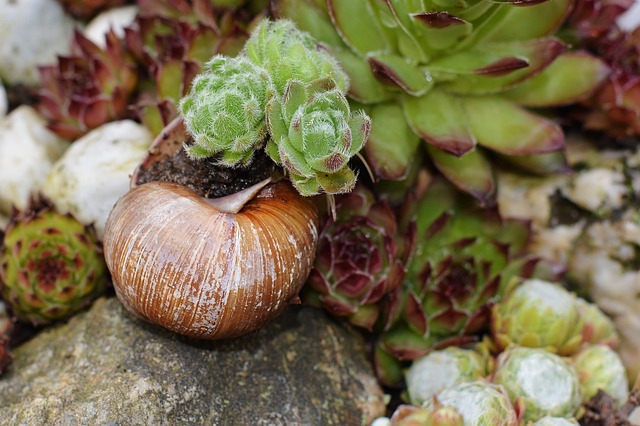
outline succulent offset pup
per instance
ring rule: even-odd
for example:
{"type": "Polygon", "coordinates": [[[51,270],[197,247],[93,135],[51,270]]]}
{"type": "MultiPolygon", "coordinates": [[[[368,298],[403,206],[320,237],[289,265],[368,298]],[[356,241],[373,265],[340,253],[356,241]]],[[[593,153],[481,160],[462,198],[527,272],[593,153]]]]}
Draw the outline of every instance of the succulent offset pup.
{"type": "Polygon", "coordinates": [[[563,132],[557,124],[522,107],[541,107],[570,103],[589,94],[606,76],[607,68],[600,60],[583,53],[564,53],[568,46],[551,36],[562,22],[572,4],[570,0],[493,2],[478,0],[461,3],[456,1],[427,1],[275,0],[274,11],[278,16],[291,19],[303,30],[310,33],[338,58],[351,80],[349,97],[365,105],[367,113],[375,117],[376,123],[365,152],[376,173],[385,179],[403,179],[416,155],[415,136],[406,131],[407,124],[416,135],[426,141],[429,155],[437,167],[457,186],[488,205],[494,200],[495,188],[492,166],[483,148],[494,152],[522,168],[536,172],[564,171],[563,132]]]}
{"type": "Polygon", "coordinates": [[[0,285],[3,297],[11,310],[19,319],[37,325],[45,325],[70,316],[90,304],[92,300],[104,291],[106,283],[106,265],[92,229],[86,227],[69,215],[63,215],[45,206],[37,206],[13,215],[7,228],[0,249],[0,285]]]}

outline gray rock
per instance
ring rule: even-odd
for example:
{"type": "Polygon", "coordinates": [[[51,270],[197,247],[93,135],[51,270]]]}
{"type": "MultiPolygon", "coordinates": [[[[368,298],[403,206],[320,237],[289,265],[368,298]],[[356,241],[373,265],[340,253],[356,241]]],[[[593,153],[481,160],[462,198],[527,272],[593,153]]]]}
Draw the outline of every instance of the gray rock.
{"type": "Polygon", "coordinates": [[[293,306],[275,321],[255,334],[232,340],[213,342],[192,341],[136,319],[122,308],[116,298],[98,300],[88,312],[76,316],[66,324],[47,330],[16,350],[10,372],[0,379],[0,425],[347,425],[368,424],[376,417],[384,413],[383,395],[373,375],[365,353],[364,341],[359,335],[326,317],[322,311],[293,306]]]}

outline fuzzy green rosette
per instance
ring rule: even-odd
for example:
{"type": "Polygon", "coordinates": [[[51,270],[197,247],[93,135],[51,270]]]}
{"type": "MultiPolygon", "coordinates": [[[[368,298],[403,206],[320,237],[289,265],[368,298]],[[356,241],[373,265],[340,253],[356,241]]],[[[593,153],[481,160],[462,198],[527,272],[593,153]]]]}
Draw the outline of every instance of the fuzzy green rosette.
{"type": "Polygon", "coordinates": [[[575,414],[581,402],[581,390],[576,371],[559,356],[541,349],[535,348],[516,347],[502,353],[497,359],[497,369],[494,375],[493,382],[503,385],[514,402],[518,397],[523,399],[525,408],[524,417],[526,421],[535,421],[547,415],[563,417],[570,417],[575,414]]]}
{"type": "Polygon", "coordinates": [[[347,76],[338,64],[337,60],[326,51],[319,48],[317,42],[314,38],[298,29],[291,21],[281,19],[276,21],[265,20],[256,27],[246,44],[243,53],[256,64],[265,68],[270,75],[278,94],[282,95],[286,89],[289,82],[293,80],[308,84],[321,78],[333,79],[337,87],[342,93],[346,93],[349,84],[347,76]]]}
{"type": "Polygon", "coordinates": [[[15,216],[7,227],[0,253],[0,283],[4,299],[18,318],[36,325],[43,325],[66,317],[80,310],[104,290],[106,267],[94,234],[73,218],[45,208],[32,210],[26,213],[15,216]]]}
{"type": "Polygon", "coordinates": [[[333,79],[323,78],[308,84],[295,80],[289,82],[283,96],[275,95],[268,103],[266,112],[268,127],[271,137],[265,150],[275,162],[283,166],[289,173],[290,179],[298,191],[305,196],[315,195],[321,192],[332,194],[347,193],[355,187],[356,175],[348,166],[349,160],[361,150],[367,140],[371,126],[371,119],[364,113],[352,113],[348,101],[333,79]]]}
{"type": "Polygon", "coordinates": [[[228,166],[250,163],[255,150],[262,146],[268,135],[265,120],[265,109],[271,88],[270,77],[265,71],[246,58],[242,57],[232,58],[216,55],[208,62],[204,72],[195,78],[190,94],[181,100],[179,107],[189,133],[193,136],[195,144],[186,148],[188,154],[193,158],[205,158],[220,154],[219,163],[228,166]]]}
{"type": "Polygon", "coordinates": [[[494,306],[492,314],[492,329],[494,340],[500,349],[515,345],[536,348],[542,348],[561,355],[571,355],[578,351],[582,342],[582,331],[584,323],[577,305],[575,296],[560,286],[549,282],[537,279],[532,279],[524,282],[504,298],[501,302],[494,306]]]}

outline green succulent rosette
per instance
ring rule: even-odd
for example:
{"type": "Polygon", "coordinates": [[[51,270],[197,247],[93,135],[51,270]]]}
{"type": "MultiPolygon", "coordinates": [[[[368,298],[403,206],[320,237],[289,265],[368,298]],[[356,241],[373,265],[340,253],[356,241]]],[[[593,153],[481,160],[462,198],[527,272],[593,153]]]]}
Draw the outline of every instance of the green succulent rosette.
{"type": "Polygon", "coordinates": [[[405,373],[405,378],[409,399],[412,404],[418,406],[431,399],[438,393],[447,388],[460,383],[473,381],[483,378],[488,374],[487,367],[487,360],[478,352],[474,350],[455,347],[450,347],[443,350],[434,351],[425,356],[414,361],[405,373]]]}
{"type": "Polygon", "coordinates": [[[271,77],[277,93],[282,96],[290,82],[295,80],[304,84],[309,84],[319,79],[325,79],[334,80],[336,86],[342,93],[346,93],[349,85],[348,77],[342,69],[333,55],[319,48],[317,41],[307,33],[299,30],[293,22],[285,19],[280,19],[275,21],[263,20],[255,29],[244,47],[243,52],[251,61],[267,70],[271,77]]]}
{"type": "Polygon", "coordinates": [[[401,229],[414,223],[417,231],[416,243],[404,284],[391,307],[391,326],[380,335],[375,356],[376,370],[381,381],[389,385],[402,381],[400,361],[413,360],[423,356],[435,348],[477,341],[477,334],[489,328],[491,308],[521,278],[528,278],[533,272],[538,259],[528,254],[525,249],[530,233],[529,225],[525,222],[501,219],[496,210],[479,208],[472,199],[458,192],[444,179],[434,178],[425,185],[418,184],[407,197],[401,220],[401,229]]]}
{"type": "Polygon", "coordinates": [[[283,96],[274,95],[267,105],[266,112],[268,127],[271,138],[266,147],[266,151],[273,160],[286,169],[293,184],[302,195],[309,196],[324,192],[330,194],[346,193],[353,189],[357,179],[356,175],[348,166],[349,160],[360,151],[366,142],[371,128],[371,119],[362,112],[352,113],[349,103],[333,79],[321,78],[308,84],[294,79],[288,83],[283,96]]]}
{"type": "Polygon", "coordinates": [[[13,313],[21,320],[37,325],[44,325],[69,316],[85,307],[96,297],[104,291],[106,283],[105,275],[106,267],[94,233],[69,215],[62,215],[48,208],[37,208],[14,216],[6,229],[0,253],[0,280],[2,295],[13,313]]]}
{"type": "Polygon", "coordinates": [[[444,390],[431,400],[426,402],[424,406],[429,409],[441,407],[451,407],[462,416],[465,426],[516,426],[520,424],[520,415],[512,404],[507,393],[502,386],[490,383],[482,380],[457,384],[444,390]]]}
{"type": "Polygon", "coordinates": [[[242,57],[231,58],[216,54],[206,65],[204,72],[198,75],[193,82],[190,94],[180,101],[179,108],[188,131],[194,139],[194,144],[185,148],[191,158],[205,158],[219,155],[219,163],[226,166],[246,165],[251,161],[255,150],[262,147],[268,135],[265,118],[265,111],[269,95],[272,91],[271,81],[267,72],[246,58],[242,57]]]}
{"type": "Polygon", "coordinates": [[[503,386],[514,402],[521,397],[524,403],[524,420],[529,421],[535,421],[547,415],[562,417],[572,417],[580,405],[582,400],[580,386],[577,374],[573,367],[561,357],[542,349],[535,348],[515,347],[500,354],[497,361],[497,368],[493,377],[494,382],[503,386]]]}
{"type": "Polygon", "coordinates": [[[582,342],[582,332],[584,323],[576,302],[576,296],[559,285],[538,279],[530,279],[519,285],[500,302],[493,307],[492,316],[492,330],[493,338],[500,350],[514,345],[535,348],[543,348],[551,352],[566,356],[570,356],[578,351],[582,342]]]}
{"type": "Polygon", "coordinates": [[[403,179],[417,154],[416,136],[424,141],[431,160],[450,181],[482,202],[489,204],[495,200],[496,185],[491,157],[497,156],[525,170],[546,173],[567,170],[564,155],[564,135],[559,125],[531,109],[567,104],[586,97],[607,76],[608,68],[601,60],[584,52],[567,52],[568,46],[553,36],[566,17],[572,5],[572,0],[439,1],[427,0],[354,1],[350,0],[273,0],[273,10],[276,16],[293,20],[300,29],[307,31],[335,55],[350,78],[349,97],[365,105],[367,113],[375,118],[376,125],[364,155],[374,171],[381,179],[403,179]]]}
{"type": "Polygon", "coordinates": [[[583,399],[588,400],[597,394],[600,390],[611,396],[617,405],[620,406],[626,402],[629,395],[629,385],[626,374],[625,368],[618,354],[607,345],[598,344],[587,347],[577,354],[574,358],[574,366],[578,374],[583,395],[583,399]]]}

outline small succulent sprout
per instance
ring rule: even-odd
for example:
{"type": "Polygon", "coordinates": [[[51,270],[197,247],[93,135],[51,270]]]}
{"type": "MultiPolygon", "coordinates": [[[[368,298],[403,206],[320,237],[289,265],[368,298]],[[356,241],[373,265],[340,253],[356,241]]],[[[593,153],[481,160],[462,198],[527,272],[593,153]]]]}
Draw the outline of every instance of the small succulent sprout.
{"type": "Polygon", "coordinates": [[[574,418],[555,417],[549,416],[545,416],[531,425],[534,426],[577,426],[579,425],[578,421],[574,418]]]}
{"type": "Polygon", "coordinates": [[[450,407],[457,411],[462,417],[464,421],[464,426],[514,426],[519,425],[520,418],[519,414],[511,403],[508,395],[502,386],[480,380],[458,384],[441,391],[437,396],[426,402],[424,406],[431,409],[438,409],[438,407],[450,407]]]}
{"type": "Polygon", "coordinates": [[[4,236],[4,241],[0,240],[0,288],[5,301],[18,319],[37,325],[44,325],[66,317],[78,311],[86,306],[105,289],[106,266],[95,236],[91,228],[87,228],[69,215],[63,215],[45,206],[32,207],[26,211],[13,214],[4,236]]]}
{"type": "Polygon", "coordinates": [[[371,126],[371,119],[363,112],[352,113],[348,101],[333,79],[323,78],[308,84],[298,80],[290,81],[283,96],[274,95],[268,103],[266,114],[268,127],[271,138],[267,145],[266,150],[270,157],[288,171],[291,181],[302,195],[309,196],[324,192],[330,194],[346,193],[353,189],[357,179],[356,175],[348,166],[349,160],[358,153],[367,141],[371,126]]]}
{"type": "Polygon", "coordinates": [[[576,296],[557,284],[537,279],[529,279],[517,287],[500,302],[494,306],[492,314],[492,330],[494,339],[500,349],[515,345],[537,348],[544,348],[549,351],[563,355],[570,356],[578,351],[582,340],[583,323],[576,302],[576,296]]]}
{"type": "Polygon", "coordinates": [[[274,21],[264,20],[258,25],[245,45],[243,52],[250,60],[266,69],[271,76],[277,93],[282,95],[286,89],[289,82],[295,80],[304,84],[308,84],[321,78],[334,79],[337,87],[342,93],[346,93],[349,84],[347,75],[342,69],[335,58],[327,51],[319,48],[317,41],[307,33],[300,31],[292,21],[281,19],[274,21]]]}
{"type": "Polygon", "coordinates": [[[599,344],[590,346],[584,349],[574,357],[574,366],[577,372],[583,395],[583,399],[587,400],[596,395],[599,390],[603,391],[614,399],[619,407],[626,401],[629,395],[629,386],[624,365],[616,352],[606,345],[599,344]]]}
{"type": "Polygon", "coordinates": [[[494,382],[503,386],[514,402],[517,398],[522,398],[525,407],[524,419],[528,421],[535,421],[547,415],[563,417],[572,417],[581,403],[581,392],[577,374],[574,368],[561,357],[543,349],[535,348],[515,347],[500,354],[497,361],[497,367],[493,378],[494,382]]]}
{"type": "Polygon", "coordinates": [[[576,297],[576,302],[580,315],[584,323],[582,330],[582,341],[586,344],[604,344],[614,348],[619,345],[620,339],[614,324],[612,320],[594,303],[590,303],[580,297],[576,297]]]}
{"type": "Polygon", "coordinates": [[[187,154],[193,158],[204,158],[220,155],[219,163],[226,166],[246,165],[251,161],[255,150],[262,147],[268,135],[265,120],[265,109],[268,97],[272,90],[269,76],[265,70],[243,57],[231,58],[216,54],[207,64],[204,71],[195,78],[190,92],[179,104],[180,111],[183,116],[187,130],[193,136],[194,144],[186,148],[187,154]]]}
{"type": "Polygon", "coordinates": [[[470,349],[463,349],[456,347],[450,347],[444,350],[434,351],[413,362],[405,374],[409,398],[412,404],[421,405],[443,390],[456,384],[477,380],[487,375],[487,363],[479,353],[470,349]]]}

